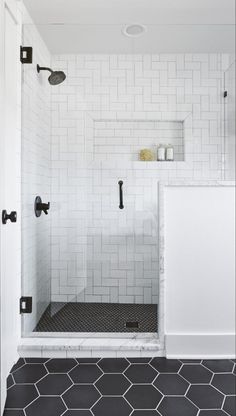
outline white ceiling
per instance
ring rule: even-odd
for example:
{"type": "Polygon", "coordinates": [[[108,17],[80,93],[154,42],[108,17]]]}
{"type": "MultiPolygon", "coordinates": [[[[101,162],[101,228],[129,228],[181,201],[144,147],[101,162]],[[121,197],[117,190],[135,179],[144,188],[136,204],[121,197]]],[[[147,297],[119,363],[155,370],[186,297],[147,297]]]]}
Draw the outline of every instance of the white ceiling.
{"type": "Polygon", "coordinates": [[[234,40],[235,0],[229,0],[23,0],[26,6],[45,41],[52,53],[131,53],[186,52],[234,52],[234,40]],[[147,25],[147,33],[135,40],[127,38],[120,32],[124,24],[138,22],[147,25]]]}

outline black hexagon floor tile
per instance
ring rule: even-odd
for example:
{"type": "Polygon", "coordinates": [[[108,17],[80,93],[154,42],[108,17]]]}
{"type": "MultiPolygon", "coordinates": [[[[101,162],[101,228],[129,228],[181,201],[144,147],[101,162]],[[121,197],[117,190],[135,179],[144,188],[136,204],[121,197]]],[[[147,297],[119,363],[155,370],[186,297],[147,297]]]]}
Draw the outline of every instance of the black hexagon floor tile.
{"type": "Polygon", "coordinates": [[[203,360],[202,364],[213,372],[216,373],[227,373],[232,371],[233,369],[233,362],[230,360],[203,360]]]}
{"type": "Polygon", "coordinates": [[[22,409],[25,407],[35,399],[39,396],[36,389],[34,385],[14,385],[8,390],[7,395],[6,403],[5,407],[7,408],[14,409],[22,409]]]}
{"type": "Polygon", "coordinates": [[[15,384],[14,380],[12,376],[12,374],[9,374],[8,378],[7,376],[7,388],[9,388],[15,384]]]}
{"type": "Polygon", "coordinates": [[[95,405],[92,409],[93,414],[96,416],[129,416],[133,410],[123,397],[102,397],[95,405]]]}
{"type": "Polygon", "coordinates": [[[160,413],[158,411],[154,410],[137,410],[132,413],[132,416],[160,416],[160,413]]]}
{"type": "Polygon", "coordinates": [[[161,393],[155,389],[152,385],[148,385],[144,384],[145,385],[133,385],[128,391],[125,395],[125,397],[134,409],[146,409],[144,410],[152,409],[156,409],[157,406],[162,398],[163,397],[161,393]]]}
{"type": "Polygon", "coordinates": [[[45,364],[45,365],[47,369],[50,373],[66,373],[70,371],[74,367],[77,365],[77,361],[74,359],[52,359],[45,364]]]}
{"type": "Polygon", "coordinates": [[[69,372],[70,376],[74,383],[93,383],[100,378],[103,373],[99,367],[95,364],[80,364],[69,372]]]}
{"type": "Polygon", "coordinates": [[[230,373],[231,374],[215,374],[211,383],[211,384],[223,393],[223,394],[228,395],[232,395],[236,394],[236,378],[234,374],[230,373]]]}
{"type": "Polygon", "coordinates": [[[96,402],[100,397],[100,393],[97,390],[93,385],[73,385],[67,392],[62,395],[63,399],[67,405],[68,409],[90,409],[96,402]]]}
{"type": "Polygon", "coordinates": [[[20,384],[24,384],[35,383],[44,377],[47,373],[47,372],[43,364],[27,364],[22,367],[13,373],[13,377],[15,381],[15,383],[20,384]]]}
{"type": "Polygon", "coordinates": [[[224,397],[222,394],[213,387],[209,385],[191,385],[190,388],[187,393],[187,397],[197,406],[201,409],[220,409],[222,405],[224,397]]]}
{"type": "Polygon", "coordinates": [[[235,395],[233,396],[227,396],[224,403],[223,410],[224,410],[231,416],[235,416],[236,412],[236,397],[235,395]]]}
{"type": "Polygon", "coordinates": [[[102,395],[107,396],[116,396],[123,395],[127,390],[130,386],[131,384],[126,378],[123,374],[105,374],[96,382],[96,386],[102,395]]]}
{"type": "Polygon", "coordinates": [[[171,359],[170,360],[162,357],[160,358],[154,358],[150,363],[158,372],[167,373],[177,373],[179,370],[182,364],[179,360],[171,359]]]}
{"type": "Polygon", "coordinates": [[[56,395],[60,395],[64,393],[72,384],[71,380],[70,379],[67,374],[49,374],[36,384],[39,391],[40,395],[52,396],[56,395]]]}
{"type": "Polygon", "coordinates": [[[6,405],[4,416],[108,416],[195,416],[196,409],[200,409],[197,416],[235,416],[236,412],[235,405],[236,394],[235,379],[235,360],[170,360],[163,358],[121,358],[117,359],[109,358],[89,358],[70,359],[22,358],[14,365],[12,371],[7,380],[8,385],[6,405]]]}
{"type": "Polygon", "coordinates": [[[186,397],[164,397],[159,406],[158,405],[158,410],[161,414],[163,416],[196,416],[198,412],[198,408],[191,403],[186,397]]]}
{"type": "Polygon", "coordinates": [[[201,410],[199,414],[199,416],[227,416],[227,414],[222,410],[201,410]]]}
{"type": "Polygon", "coordinates": [[[158,374],[156,370],[153,369],[150,365],[146,364],[132,364],[124,373],[129,380],[133,383],[135,384],[140,383],[138,384],[152,383],[158,374]]]}
{"type": "Polygon", "coordinates": [[[208,384],[211,380],[213,373],[207,369],[200,364],[184,364],[180,371],[180,373],[186,380],[192,384],[208,384]]]}
{"type": "Polygon", "coordinates": [[[128,358],[128,361],[131,363],[141,363],[146,364],[144,363],[148,364],[151,360],[151,358],[139,357],[136,358],[132,357],[133,358],[128,358]]]}
{"type": "Polygon", "coordinates": [[[13,367],[12,366],[11,373],[12,373],[24,365],[25,365],[25,360],[22,358],[21,357],[13,367]]]}
{"type": "Polygon", "coordinates": [[[165,395],[184,395],[189,387],[189,383],[180,376],[177,374],[159,374],[157,378],[153,383],[155,387],[165,395]]]}
{"type": "Polygon", "coordinates": [[[43,364],[47,362],[48,361],[50,360],[47,358],[25,358],[25,362],[29,364],[34,364],[38,363],[39,364],[43,364]]]}
{"type": "Polygon", "coordinates": [[[44,415],[51,416],[60,416],[65,412],[66,408],[63,402],[60,397],[40,397],[28,406],[25,410],[27,416],[40,416],[44,415]]]}
{"type": "Polygon", "coordinates": [[[91,414],[90,410],[68,410],[62,415],[65,416],[92,416],[92,412],[91,414]]]}
{"type": "Polygon", "coordinates": [[[130,364],[129,363],[125,358],[104,358],[99,361],[98,366],[106,373],[123,373],[130,364]]]}

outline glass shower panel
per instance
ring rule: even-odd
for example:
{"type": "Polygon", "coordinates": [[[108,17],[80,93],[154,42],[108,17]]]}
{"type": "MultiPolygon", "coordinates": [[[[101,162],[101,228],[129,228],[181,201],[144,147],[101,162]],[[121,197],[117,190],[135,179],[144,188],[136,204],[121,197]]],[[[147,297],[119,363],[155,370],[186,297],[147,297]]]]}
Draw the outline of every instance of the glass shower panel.
{"type": "Polygon", "coordinates": [[[21,168],[22,174],[22,295],[33,299],[33,305],[32,314],[22,314],[23,326],[23,334],[29,334],[34,330],[39,319],[50,302],[51,295],[51,216],[43,214],[37,219],[35,215],[34,208],[36,196],[41,196],[44,203],[51,200],[51,133],[50,120],[51,116],[50,89],[48,83],[39,81],[35,65],[43,60],[45,65],[50,65],[50,55],[39,35],[35,25],[24,25],[23,32],[23,46],[33,46],[33,64],[22,64],[22,164],[21,168]]]}
{"type": "MultiPolygon", "coordinates": [[[[157,240],[157,181],[153,181],[151,186],[148,178],[140,178],[138,152],[141,145],[139,134],[131,133],[140,129],[142,122],[134,119],[122,121],[119,115],[106,120],[94,113],[111,110],[107,97],[114,89],[106,69],[118,64],[116,56],[97,54],[50,55],[47,46],[50,38],[54,38],[63,28],[51,25],[36,28],[30,24],[24,26],[24,45],[33,45],[33,65],[23,65],[22,70],[22,201],[23,208],[22,227],[22,276],[22,295],[33,297],[33,314],[23,314],[23,334],[34,332],[157,332],[158,269],[157,262],[158,251],[157,240]],[[61,85],[51,86],[48,81],[49,72],[37,72],[37,65],[65,72],[67,78],[61,85]],[[43,203],[51,202],[47,216],[43,211],[40,217],[35,217],[34,206],[37,195],[41,197],[43,203]],[[119,208],[119,180],[123,181],[124,210],[119,208]],[[130,145],[120,151],[128,133],[130,145]],[[104,141],[107,141],[107,149],[104,157],[104,141]],[[94,87],[98,99],[91,95],[94,87]]],[[[120,78],[116,80],[122,89],[123,74],[127,70],[131,76],[137,57],[133,59],[136,40],[129,39],[125,50],[131,54],[121,57],[119,65],[125,65],[120,78]]],[[[100,36],[107,36],[114,27],[96,28],[100,36]]],[[[113,104],[117,111],[124,109],[126,105],[113,104]]],[[[65,27],[67,35],[74,31],[76,27],[65,27]]]]}

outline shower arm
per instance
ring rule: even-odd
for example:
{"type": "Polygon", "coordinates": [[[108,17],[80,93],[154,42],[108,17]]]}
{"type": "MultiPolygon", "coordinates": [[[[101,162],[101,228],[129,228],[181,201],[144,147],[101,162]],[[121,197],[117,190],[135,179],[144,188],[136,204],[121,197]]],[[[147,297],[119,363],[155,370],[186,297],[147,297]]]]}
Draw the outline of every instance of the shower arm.
{"type": "Polygon", "coordinates": [[[47,67],[40,67],[40,65],[37,65],[37,70],[38,74],[41,70],[46,70],[51,72],[52,74],[53,72],[53,70],[47,67]]]}

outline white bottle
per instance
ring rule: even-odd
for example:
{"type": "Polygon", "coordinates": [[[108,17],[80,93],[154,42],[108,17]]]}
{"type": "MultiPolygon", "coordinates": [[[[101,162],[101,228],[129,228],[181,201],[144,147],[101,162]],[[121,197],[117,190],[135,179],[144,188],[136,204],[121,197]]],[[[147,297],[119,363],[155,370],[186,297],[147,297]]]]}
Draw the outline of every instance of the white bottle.
{"type": "Polygon", "coordinates": [[[169,161],[173,161],[174,159],[174,149],[172,145],[170,144],[169,143],[166,149],[166,160],[169,161]]]}
{"type": "Polygon", "coordinates": [[[157,152],[157,160],[160,161],[164,161],[165,159],[165,154],[166,150],[164,145],[162,144],[161,143],[158,147],[157,152]]]}

